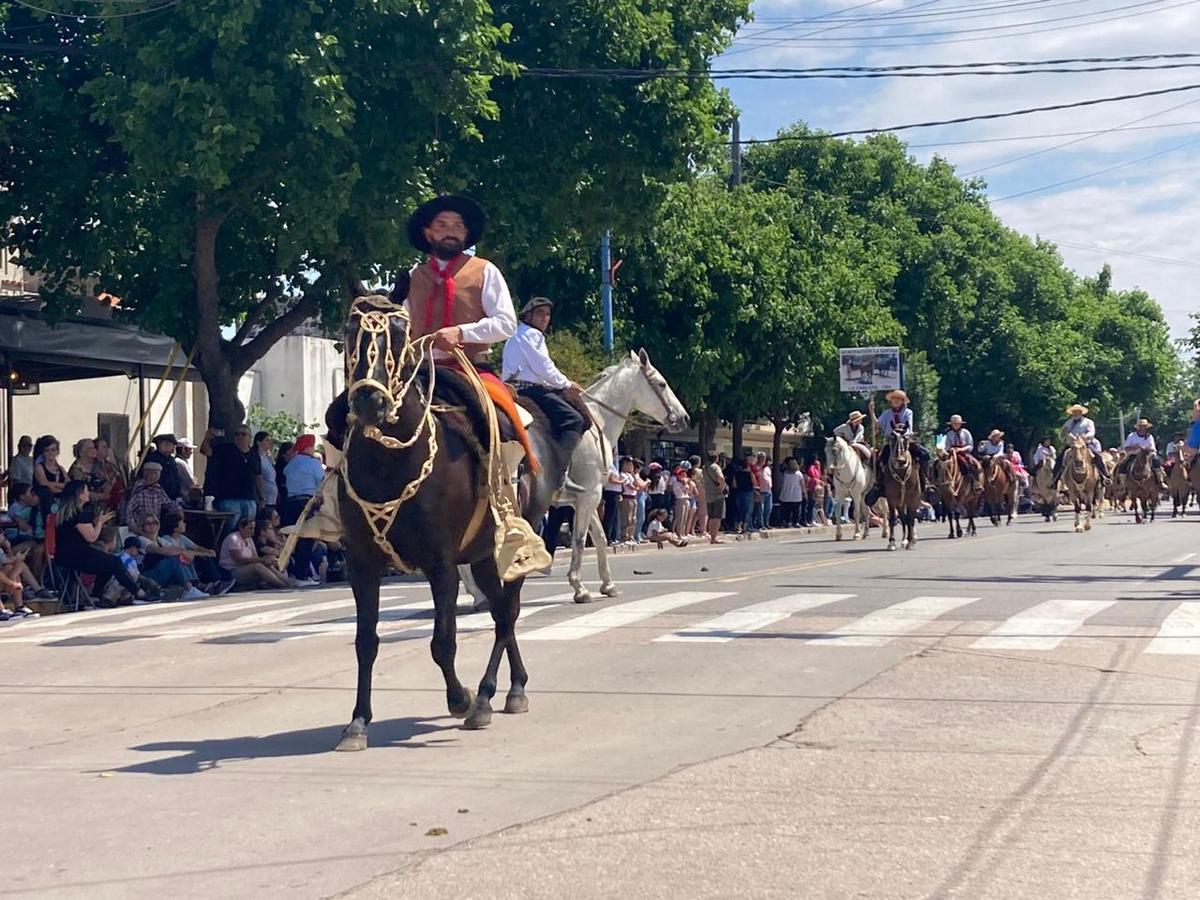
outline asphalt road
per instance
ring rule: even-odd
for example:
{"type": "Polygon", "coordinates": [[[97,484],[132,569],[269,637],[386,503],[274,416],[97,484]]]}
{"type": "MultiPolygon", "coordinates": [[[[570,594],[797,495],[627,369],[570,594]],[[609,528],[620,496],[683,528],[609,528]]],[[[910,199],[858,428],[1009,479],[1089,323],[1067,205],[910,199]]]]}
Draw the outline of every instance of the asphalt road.
{"type": "MultiPolygon", "coordinates": [[[[402,582],[387,586],[370,750],[355,755],[330,752],[354,705],[353,607],[346,590],[327,589],[55,617],[0,627],[5,683],[0,734],[0,807],[10,840],[0,859],[0,895],[39,897],[396,897],[1195,897],[1200,883],[1194,738],[1200,697],[1200,594],[1195,583],[1200,517],[1141,526],[1111,516],[1086,535],[1028,517],[970,540],[947,541],[939,525],[923,526],[916,550],[887,553],[878,537],[859,544],[778,531],[772,540],[620,554],[614,564],[622,596],[582,607],[573,604],[562,572],[529,581],[519,635],[530,676],[530,714],[498,717],[488,731],[464,732],[445,712],[440,674],[429,658],[425,586],[402,582]]],[[[489,624],[463,607],[459,675],[473,686],[490,649],[489,624]]]]}

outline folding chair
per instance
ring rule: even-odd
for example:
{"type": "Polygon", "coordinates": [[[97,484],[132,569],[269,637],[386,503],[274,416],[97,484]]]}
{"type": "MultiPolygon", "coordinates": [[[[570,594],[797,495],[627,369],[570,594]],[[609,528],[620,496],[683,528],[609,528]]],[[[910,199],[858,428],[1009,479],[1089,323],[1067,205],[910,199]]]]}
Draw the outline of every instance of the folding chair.
{"type": "Polygon", "coordinates": [[[57,513],[52,513],[47,516],[45,530],[45,549],[47,560],[45,579],[51,589],[58,594],[60,609],[69,609],[77,612],[86,605],[90,605],[90,597],[81,580],[77,571],[55,564],[54,560],[56,551],[56,527],[57,513]]]}

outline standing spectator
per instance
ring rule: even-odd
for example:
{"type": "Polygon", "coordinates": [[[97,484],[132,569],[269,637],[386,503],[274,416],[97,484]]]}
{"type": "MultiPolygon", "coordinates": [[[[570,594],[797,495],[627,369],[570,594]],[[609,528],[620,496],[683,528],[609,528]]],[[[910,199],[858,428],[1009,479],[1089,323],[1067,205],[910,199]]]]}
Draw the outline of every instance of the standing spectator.
{"type": "Polygon", "coordinates": [[[827,495],[829,492],[823,464],[819,459],[814,462],[820,476],[812,483],[813,502],[814,524],[819,525],[828,525],[827,495]]]}
{"type": "Polygon", "coordinates": [[[124,501],[128,483],[125,473],[112,458],[112,448],[108,441],[102,438],[96,438],[94,442],[97,455],[97,464],[105,481],[105,487],[109,494],[108,504],[110,509],[116,510],[120,509],[124,501]]]}
{"type": "Polygon", "coordinates": [[[648,491],[650,484],[648,476],[648,470],[640,460],[635,460],[637,493],[635,517],[634,538],[639,543],[644,541],[644,526],[646,521],[648,497],[648,491]]]}
{"type": "Polygon", "coordinates": [[[666,509],[669,499],[666,492],[667,484],[667,476],[662,463],[656,460],[651,462],[647,469],[648,473],[649,487],[647,491],[647,519],[650,514],[659,509],[666,509]]]}
{"type": "Polygon", "coordinates": [[[134,599],[145,599],[146,595],[130,577],[117,557],[91,546],[100,539],[102,530],[115,516],[114,512],[99,513],[91,503],[86,483],[77,480],[64,484],[57,513],[55,563],[68,569],[98,576],[93,587],[93,596],[99,598],[109,577],[116,578],[134,599]]]}
{"type": "Polygon", "coordinates": [[[49,516],[68,481],[66,470],[59,465],[60,446],[57,438],[46,434],[35,443],[34,452],[34,489],[40,500],[38,514],[43,517],[49,516]]]}
{"type": "Polygon", "coordinates": [[[753,504],[749,527],[749,531],[754,532],[758,531],[760,527],[762,504],[761,470],[756,457],[753,451],[747,450],[745,454],[754,482],[753,504]]]}
{"type": "Polygon", "coordinates": [[[10,459],[8,470],[9,484],[19,483],[32,484],[34,480],[33,475],[34,460],[33,453],[33,440],[29,435],[24,435],[19,438],[17,454],[10,459]]]}
{"type": "Polygon", "coordinates": [[[770,529],[774,502],[773,483],[774,477],[772,460],[767,454],[759,452],[757,460],[759,484],[761,499],[759,527],[763,529],[770,529]]]}
{"type": "Polygon", "coordinates": [[[111,496],[102,468],[98,463],[95,441],[86,438],[77,441],[73,448],[74,461],[67,474],[70,479],[86,481],[93,503],[101,507],[109,507],[111,496]]]}
{"type": "Polygon", "coordinates": [[[821,481],[823,476],[818,460],[814,457],[810,457],[806,472],[806,499],[804,513],[804,523],[811,526],[816,524],[815,501],[817,483],[821,481]]]}
{"type": "Polygon", "coordinates": [[[781,511],[781,526],[786,527],[799,527],[802,520],[802,508],[805,497],[805,477],[800,467],[799,461],[792,457],[786,460],[781,477],[780,497],[781,511]]]}
{"type": "Polygon", "coordinates": [[[271,452],[273,448],[273,441],[268,432],[260,431],[255,434],[253,442],[260,459],[260,471],[262,478],[262,492],[260,498],[260,506],[277,506],[280,502],[280,494],[275,466],[271,452]]]}
{"type": "Polygon", "coordinates": [[[722,543],[719,535],[725,513],[726,498],[729,492],[719,456],[711,450],[708,454],[708,463],[704,470],[708,538],[710,543],[722,543]]]}
{"type": "Polygon", "coordinates": [[[174,462],[177,470],[180,486],[180,497],[186,499],[192,490],[197,487],[195,480],[192,460],[195,447],[187,436],[179,438],[176,448],[176,453],[174,462]]]}
{"type": "Polygon", "coordinates": [[[682,536],[686,536],[690,507],[690,499],[688,491],[687,463],[686,462],[678,464],[674,471],[669,486],[673,502],[671,525],[671,530],[682,536]]]}
{"type": "Polygon", "coordinates": [[[276,453],[274,465],[277,496],[286,498],[288,493],[284,473],[287,465],[295,455],[294,442],[286,441],[279,445],[276,453]]]}
{"type": "Polygon", "coordinates": [[[144,524],[152,518],[157,526],[162,515],[174,512],[179,514],[180,508],[161,486],[162,464],[156,461],[148,461],[142,467],[142,476],[131,491],[126,506],[126,523],[134,534],[142,535],[144,524]]]}
{"type": "Polygon", "coordinates": [[[143,462],[143,470],[149,462],[159,463],[160,473],[159,482],[162,489],[173,502],[181,499],[181,487],[178,470],[175,460],[177,441],[175,434],[165,433],[154,437],[153,441],[154,449],[147,454],[143,462]]]}
{"type": "MultiPolygon", "coordinates": [[[[252,589],[261,586],[272,588],[286,588],[292,585],[275,567],[266,565],[258,554],[253,541],[255,519],[244,515],[237,522],[234,530],[226,536],[221,545],[219,557],[219,565],[231,574],[239,587],[252,589]]],[[[246,442],[248,446],[250,436],[247,431],[246,442]]]]}
{"type": "Polygon", "coordinates": [[[706,488],[704,473],[700,465],[699,457],[692,457],[690,461],[692,465],[689,475],[691,481],[690,492],[695,500],[692,511],[692,522],[687,535],[704,535],[707,531],[707,523],[708,517],[706,488]]]}
{"type": "Polygon", "coordinates": [[[210,460],[206,470],[204,493],[214,497],[216,509],[233,514],[227,530],[236,528],[235,522],[247,517],[253,522],[257,509],[257,499],[260,493],[259,483],[260,479],[259,457],[251,442],[251,432],[247,426],[241,425],[235,430],[233,443],[213,444],[214,432],[210,428],[206,433],[199,451],[210,460]]]}
{"type": "Polygon", "coordinates": [[[750,457],[743,457],[734,474],[732,495],[734,500],[735,513],[734,526],[735,533],[739,535],[745,534],[750,528],[754,507],[755,481],[750,465],[750,457]]]}
{"type": "Polygon", "coordinates": [[[740,466],[722,452],[719,457],[719,463],[722,468],[727,487],[727,493],[726,520],[725,527],[727,531],[736,531],[737,514],[737,507],[733,489],[737,480],[737,473],[740,466]]]}
{"type": "Polygon", "coordinates": [[[620,501],[623,491],[623,482],[620,469],[615,465],[610,471],[603,488],[603,510],[602,517],[606,538],[610,546],[614,546],[620,541],[620,516],[619,511],[620,501]]]}
{"type": "Polygon", "coordinates": [[[621,484],[622,490],[620,499],[621,541],[626,544],[633,545],[637,543],[634,529],[636,521],[637,489],[636,472],[634,462],[631,458],[624,458],[621,463],[621,484]]]}
{"type": "MultiPolygon", "coordinates": [[[[298,525],[308,502],[319,493],[325,474],[324,464],[315,456],[316,438],[311,434],[302,434],[295,443],[295,455],[285,468],[284,472],[288,495],[279,514],[284,526],[298,525]]],[[[300,538],[297,543],[290,565],[293,575],[306,586],[317,583],[312,578],[312,553],[315,541],[310,538],[300,538]]]]}

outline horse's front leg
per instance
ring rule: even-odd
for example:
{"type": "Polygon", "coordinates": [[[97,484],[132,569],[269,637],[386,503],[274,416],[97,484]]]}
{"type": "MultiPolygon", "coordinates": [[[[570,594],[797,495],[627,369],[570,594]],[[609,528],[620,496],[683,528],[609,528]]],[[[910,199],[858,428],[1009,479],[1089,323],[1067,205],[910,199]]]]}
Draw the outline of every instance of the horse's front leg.
{"type": "Polygon", "coordinates": [[[897,549],[895,533],[897,523],[900,519],[899,511],[889,503],[888,518],[888,550],[893,551],[897,549]]]}
{"type": "MultiPolygon", "coordinates": [[[[842,499],[840,491],[839,483],[835,477],[832,482],[835,524],[835,541],[843,541],[843,526],[841,512],[841,503],[842,499]]],[[[856,520],[853,538],[857,539],[858,535],[858,526],[856,520]]]]}
{"type": "Polygon", "coordinates": [[[607,597],[616,597],[619,592],[612,578],[609,564],[607,540],[598,515],[592,506],[592,511],[588,518],[588,530],[597,553],[597,561],[598,569],[601,580],[601,594],[607,597]]]}
{"type": "Polygon", "coordinates": [[[335,749],[339,751],[364,751],[368,744],[368,727],[372,719],[371,693],[373,666],[377,657],[379,641],[377,628],[379,617],[379,599],[381,571],[378,567],[351,564],[347,568],[356,606],[356,627],[355,646],[358,670],[356,701],[351,722],[344,730],[335,749]]]}
{"type": "Polygon", "coordinates": [[[471,704],[463,727],[470,730],[483,728],[490,724],[493,712],[490,702],[496,691],[499,663],[508,645],[512,624],[509,620],[509,604],[508,593],[500,578],[494,558],[490,557],[472,565],[472,571],[481,588],[489,596],[491,613],[495,626],[494,643],[485,672],[479,684],[478,693],[471,704]]]}
{"type": "MultiPolygon", "coordinates": [[[[431,655],[443,674],[449,713],[456,717],[464,717],[469,713],[473,699],[470,691],[463,686],[457,676],[455,667],[456,647],[456,623],[459,576],[456,566],[447,561],[430,567],[426,573],[434,599],[435,615],[433,636],[431,642],[431,655]]],[[[480,585],[490,602],[492,598],[486,586],[480,585]]],[[[472,569],[478,578],[478,572],[473,565],[472,569]]]]}

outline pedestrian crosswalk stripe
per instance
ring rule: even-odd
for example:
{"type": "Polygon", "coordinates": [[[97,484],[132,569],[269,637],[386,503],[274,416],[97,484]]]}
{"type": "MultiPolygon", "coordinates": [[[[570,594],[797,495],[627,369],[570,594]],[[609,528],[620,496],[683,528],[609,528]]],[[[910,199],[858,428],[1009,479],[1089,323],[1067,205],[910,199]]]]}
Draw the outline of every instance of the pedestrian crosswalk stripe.
{"type": "Polygon", "coordinates": [[[677,608],[731,596],[733,592],[713,592],[685,591],[666,594],[626,603],[592,613],[564,623],[543,627],[520,637],[519,641],[571,641],[590,637],[612,629],[637,623],[677,608]]]}
{"type": "Polygon", "coordinates": [[[969,645],[976,649],[1052,650],[1084,624],[1086,620],[1114,604],[1116,600],[1084,600],[1052,599],[1018,613],[1006,620],[986,636],[969,645]]]}
{"type": "Polygon", "coordinates": [[[1200,655],[1200,601],[1184,601],[1168,615],[1162,624],[1156,637],[1150,642],[1145,652],[1152,654],[1171,655],[1200,655]]]}
{"type": "MultiPolygon", "coordinates": [[[[354,599],[344,597],[338,600],[315,604],[298,605],[288,609],[274,610],[238,617],[234,619],[201,624],[171,631],[165,631],[153,637],[157,640],[174,640],[194,638],[206,638],[283,623],[303,616],[341,609],[351,614],[355,611],[354,599]]],[[[432,608],[431,600],[425,599],[382,609],[381,616],[403,619],[419,616],[424,611],[432,608]]]]}
{"type": "Polygon", "coordinates": [[[822,594],[798,593],[755,604],[745,608],[732,610],[717,617],[656,638],[654,642],[696,642],[723,643],[766,627],[801,612],[840,601],[853,598],[854,594],[822,594]]]}
{"type": "Polygon", "coordinates": [[[921,596],[875,611],[824,636],[811,639],[805,643],[826,646],[848,646],[869,647],[886,645],[896,638],[915,631],[946,613],[980,599],[976,597],[921,596]]]}

